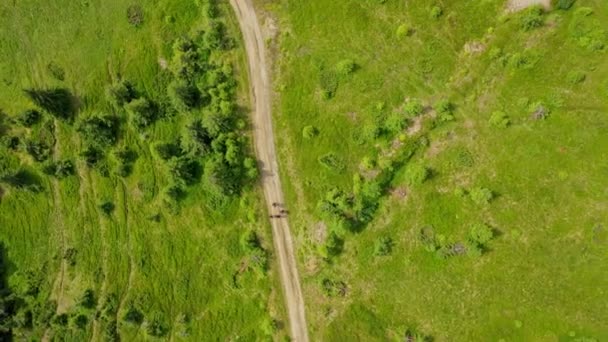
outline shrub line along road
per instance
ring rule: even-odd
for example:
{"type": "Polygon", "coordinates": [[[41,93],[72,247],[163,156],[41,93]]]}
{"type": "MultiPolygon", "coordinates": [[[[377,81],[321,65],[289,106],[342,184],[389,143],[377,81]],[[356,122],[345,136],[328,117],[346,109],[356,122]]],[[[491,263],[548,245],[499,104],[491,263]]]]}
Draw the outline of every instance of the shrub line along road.
{"type": "MultiPolygon", "coordinates": [[[[274,135],[272,126],[270,73],[266,61],[264,41],[259,23],[251,0],[229,0],[235,12],[242,32],[248,58],[252,105],[255,109],[252,115],[255,151],[261,167],[262,184],[269,212],[273,213],[278,210],[273,207],[273,203],[284,203],[274,144],[274,135]]],[[[303,297],[299,279],[291,234],[287,218],[283,217],[271,219],[272,231],[276,253],[278,257],[280,274],[285,296],[292,337],[297,342],[307,342],[308,338],[303,297]]]]}

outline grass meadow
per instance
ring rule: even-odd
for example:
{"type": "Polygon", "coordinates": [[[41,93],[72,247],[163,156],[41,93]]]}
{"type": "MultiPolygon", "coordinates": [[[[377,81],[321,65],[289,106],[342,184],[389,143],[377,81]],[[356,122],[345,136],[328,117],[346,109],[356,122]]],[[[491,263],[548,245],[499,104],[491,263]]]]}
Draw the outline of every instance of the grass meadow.
{"type": "Polygon", "coordinates": [[[371,341],[398,340],[418,334],[439,341],[600,341],[608,338],[606,295],[608,244],[608,58],[608,7],[600,0],[577,0],[570,9],[535,10],[509,14],[505,0],[478,1],[317,0],[311,1],[258,1],[275,21],[280,33],[274,44],[276,105],[274,114],[281,164],[295,232],[312,340],[332,341],[371,341]],[[370,220],[353,231],[334,226],[321,209],[320,202],[333,187],[349,193],[357,173],[371,180],[380,169],[391,174],[370,220]],[[464,246],[471,241],[472,227],[482,224],[491,230],[491,240],[475,249],[464,246]],[[333,230],[343,245],[335,257],[328,258],[318,251],[333,230]],[[397,131],[369,134],[399,115],[407,117],[407,125],[397,131]],[[405,162],[390,164],[401,148],[417,146],[405,162]],[[418,101],[425,107],[416,117],[407,116],[408,104],[418,101]],[[420,181],[412,181],[412,174],[421,164],[426,171],[420,181]],[[302,134],[311,125],[318,134],[302,134]],[[483,190],[489,190],[489,198],[478,199],[483,190]]]}
{"type": "MultiPolygon", "coordinates": [[[[56,120],[54,157],[76,159],[77,174],[60,180],[40,176],[42,191],[37,193],[4,188],[0,199],[0,239],[6,246],[10,287],[17,293],[33,280],[38,286],[37,304],[56,302],[57,308],[51,315],[84,313],[87,323],[80,329],[58,325],[37,325],[17,337],[38,340],[44,336],[66,341],[109,340],[115,329],[123,340],[251,341],[268,338],[270,321],[282,318],[281,294],[273,290],[275,280],[272,268],[267,276],[248,267],[249,259],[238,240],[246,229],[255,229],[265,249],[272,249],[272,240],[264,216],[261,191],[251,185],[238,197],[230,199],[219,211],[212,206],[200,183],[191,187],[178,212],[171,211],[161,203],[159,194],[167,182],[166,169],[152,155],[149,141],[175,141],[181,134],[182,118],[172,120],[161,120],[144,132],[129,127],[121,128],[119,145],[130,147],[138,156],[129,177],[103,177],[80,160],[78,154],[83,144],[71,125],[56,120]],[[96,305],[88,309],[81,309],[79,303],[86,289],[93,290],[96,305]],[[122,320],[132,307],[144,315],[143,324],[131,324],[122,320]],[[154,338],[147,332],[154,323],[163,331],[162,337],[154,338]],[[107,216],[99,206],[108,201],[114,204],[114,211],[107,216]],[[106,311],[116,319],[101,320],[106,311]]],[[[135,27],[127,19],[128,3],[121,1],[26,1],[0,3],[0,106],[10,119],[31,106],[21,89],[36,87],[67,87],[79,98],[80,115],[113,110],[105,100],[105,89],[116,79],[125,78],[150,99],[165,98],[169,77],[164,65],[171,57],[171,47],[176,39],[205,27],[206,23],[202,10],[206,2],[185,0],[137,1],[144,21],[135,27]]],[[[228,32],[236,41],[236,47],[220,57],[234,66],[238,84],[238,105],[246,109],[249,103],[245,57],[239,42],[240,32],[227,3],[221,2],[217,8],[228,32]]],[[[35,164],[22,152],[13,158],[2,147],[0,155],[35,172],[35,164]]],[[[44,126],[32,128],[32,134],[43,134],[44,126]]]]}

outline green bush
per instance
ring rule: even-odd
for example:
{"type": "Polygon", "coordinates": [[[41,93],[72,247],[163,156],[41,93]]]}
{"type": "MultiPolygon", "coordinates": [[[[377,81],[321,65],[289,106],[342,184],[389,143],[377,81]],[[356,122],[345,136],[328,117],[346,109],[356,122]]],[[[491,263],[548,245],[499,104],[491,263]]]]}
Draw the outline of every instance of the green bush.
{"type": "Polygon", "coordinates": [[[126,110],[129,112],[131,121],[135,128],[139,129],[143,129],[151,125],[156,121],[158,117],[158,113],[156,107],[147,99],[142,97],[132,101],[126,105],[126,110]]]}
{"type": "Polygon", "coordinates": [[[329,152],[329,153],[323,155],[318,158],[319,163],[325,167],[332,170],[338,171],[343,170],[345,166],[344,165],[343,161],[338,155],[333,152],[329,152]]]}
{"type": "Polygon", "coordinates": [[[106,97],[108,101],[117,107],[121,107],[128,103],[137,97],[137,93],[134,87],[128,80],[122,80],[111,85],[106,91],[106,97]]]}
{"type": "Polygon", "coordinates": [[[131,5],[127,8],[127,19],[129,23],[130,24],[135,27],[139,27],[143,24],[144,20],[144,14],[143,9],[140,5],[135,4],[131,5]]]}
{"type": "Polygon", "coordinates": [[[396,33],[397,37],[400,38],[410,36],[412,35],[414,31],[413,30],[408,24],[402,24],[397,28],[396,33]]]}
{"type": "Polygon", "coordinates": [[[351,74],[355,71],[357,67],[356,63],[352,60],[348,59],[346,59],[337,63],[335,68],[338,75],[343,77],[351,74]]]}
{"type": "Polygon", "coordinates": [[[319,134],[319,130],[315,127],[311,125],[307,125],[309,126],[305,126],[302,131],[302,134],[305,139],[309,139],[309,140],[313,138],[319,134]]]}
{"type": "Polygon", "coordinates": [[[127,309],[123,316],[123,321],[134,325],[140,325],[143,321],[144,317],[142,313],[136,308],[134,306],[130,305],[127,309]]]}
{"type": "Polygon", "coordinates": [[[384,124],[385,130],[391,134],[395,134],[400,132],[406,127],[408,122],[406,117],[402,114],[397,112],[393,112],[389,114],[384,124]]]}
{"type": "Polygon", "coordinates": [[[340,254],[342,250],[344,241],[337,235],[337,233],[332,230],[329,233],[324,244],[319,247],[319,252],[321,256],[325,259],[329,259],[340,254]]]}
{"type": "Polygon", "coordinates": [[[176,109],[181,112],[185,112],[197,107],[198,104],[201,97],[201,95],[197,87],[191,84],[187,81],[183,79],[176,79],[169,84],[168,89],[168,94],[175,108],[176,109]]]}
{"type": "Polygon", "coordinates": [[[575,1],[576,0],[556,0],[556,5],[555,3],[556,8],[562,10],[566,10],[570,9],[573,5],[575,1]]]}
{"type": "Polygon", "coordinates": [[[61,160],[59,161],[51,162],[46,164],[43,168],[43,172],[48,175],[54,176],[58,178],[64,178],[74,174],[76,170],[75,166],[71,160],[61,160]]]}
{"type": "Polygon", "coordinates": [[[115,208],[115,206],[113,202],[109,201],[105,201],[99,206],[103,213],[107,216],[111,215],[115,208]]]}
{"type": "Polygon", "coordinates": [[[411,99],[405,104],[404,109],[405,112],[408,116],[413,117],[420,115],[424,111],[424,107],[421,101],[417,99],[411,99]]]}
{"type": "Polygon", "coordinates": [[[436,19],[437,19],[443,15],[443,10],[441,7],[437,6],[433,6],[430,10],[430,14],[431,18],[436,19]]]}
{"type": "Polygon", "coordinates": [[[492,191],[486,188],[480,187],[475,187],[469,191],[469,195],[471,199],[475,204],[480,205],[484,205],[489,203],[494,197],[494,195],[492,191]]]}
{"type": "Polygon", "coordinates": [[[584,82],[586,78],[586,74],[583,72],[579,70],[571,70],[567,75],[567,82],[572,85],[575,85],[584,82]]]}
{"type": "Polygon", "coordinates": [[[83,294],[81,298],[80,297],[79,305],[87,309],[93,309],[97,305],[97,301],[96,300],[95,295],[92,289],[86,289],[83,294]]]}
{"type": "Polygon", "coordinates": [[[471,227],[469,235],[469,240],[470,240],[480,245],[484,245],[494,238],[494,233],[492,228],[485,224],[481,223],[475,225],[471,227]]]}
{"type": "Polygon", "coordinates": [[[393,242],[391,238],[386,236],[384,236],[377,239],[374,244],[374,255],[377,256],[386,256],[392,253],[393,242]]]}
{"type": "Polygon", "coordinates": [[[496,127],[501,128],[505,128],[509,126],[510,124],[510,118],[504,112],[500,111],[496,111],[491,114],[489,121],[490,125],[496,127]]]}
{"type": "Polygon", "coordinates": [[[535,6],[536,7],[531,7],[523,11],[520,16],[520,26],[523,31],[529,31],[538,28],[542,26],[544,22],[543,17],[543,11],[541,7],[535,6]]]}
{"type": "Polygon", "coordinates": [[[605,49],[608,35],[607,31],[603,28],[601,20],[591,17],[593,14],[593,9],[588,7],[581,7],[574,10],[574,15],[569,25],[568,30],[572,39],[574,39],[579,46],[591,51],[600,51],[605,49]]]}
{"type": "Polygon", "coordinates": [[[430,172],[428,168],[423,165],[419,164],[411,164],[407,166],[405,173],[405,180],[407,184],[411,186],[416,185],[420,185],[424,183],[430,176],[430,172]]]}
{"type": "Polygon", "coordinates": [[[42,118],[42,116],[40,112],[36,110],[32,109],[31,109],[24,111],[18,118],[19,123],[25,127],[31,127],[36,124],[39,123],[42,118]]]}
{"type": "Polygon", "coordinates": [[[82,134],[83,138],[90,143],[101,147],[114,145],[118,138],[118,127],[119,123],[116,117],[109,115],[97,115],[81,120],[77,128],[77,131],[82,134]]]}
{"type": "Polygon", "coordinates": [[[37,162],[42,162],[46,160],[50,157],[51,152],[51,148],[45,143],[41,141],[28,140],[25,145],[26,152],[37,162]]]}
{"type": "Polygon", "coordinates": [[[320,74],[320,85],[322,93],[322,97],[325,99],[331,99],[335,94],[337,90],[338,86],[338,79],[336,73],[331,71],[322,70],[320,74]]]}

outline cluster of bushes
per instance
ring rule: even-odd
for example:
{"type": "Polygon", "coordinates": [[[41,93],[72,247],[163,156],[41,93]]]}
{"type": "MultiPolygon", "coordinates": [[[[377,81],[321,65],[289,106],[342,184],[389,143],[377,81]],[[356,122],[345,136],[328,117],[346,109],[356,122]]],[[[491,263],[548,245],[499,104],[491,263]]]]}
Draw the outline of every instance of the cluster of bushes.
{"type": "Polygon", "coordinates": [[[248,254],[249,258],[249,262],[248,267],[254,270],[261,275],[265,274],[268,268],[268,253],[262,246],[259,238],[255,231],[250,229],[245,232],[241,237],[240,242],[242,248],[244,252],[248,254]]]}
{"type": "Polygon", "coordinates": [[[345,282],[339,280],[335,280],[328,278],[323,278],[320,283],[321,289],[323,293],[326,297],[338,297],[336,296],[342,297],[346,295],[347,291],[347,286],[345,282]]]}
{"type": "Polygon", "coordinates": [[[603,51],[606,47],[606,42],[608,38],[608,33],[602,26],[601,22],[597,18],[593,17],[593,9],[588,7],[580,7],[575,10],[572,20],[570,23],[568,28],[570,36],[579,46],[590,51],[603,51]]]}
{"type": "Polygon", "coordinates": [[[418,236],[421,243],[427,251],[434,253],[437,258],[444,259],[461,255],[466,255],[474,257],[480,257],[487,249],[487,245],[494,237],[494,232],[491,227],[483,223],[479,223],[472,226],[468,235],[464,242],[459,242],[440,234],[435,234],[433,227],[424,227],[420,229],[418,236]]]}
{"type": "Polygon", "coordinates": [[[64,178],[71,175],[75,173],[76,169],[72,161],[67,159],[63,159],[65,160],[60,160],[46,163],[43,167],[43,171],[46,175],[53,176],[59,178],[64,178]]]}

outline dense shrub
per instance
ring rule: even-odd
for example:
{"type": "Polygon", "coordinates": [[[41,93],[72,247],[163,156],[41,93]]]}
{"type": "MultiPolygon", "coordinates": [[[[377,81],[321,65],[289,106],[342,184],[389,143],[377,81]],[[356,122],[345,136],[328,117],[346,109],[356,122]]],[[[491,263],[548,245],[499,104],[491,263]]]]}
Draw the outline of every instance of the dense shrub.
{"type": "Polygon", "coordinates": [[[96,300],[95,295],[92,289],[86,289],[80,299],[79,304],[81,306],[88,309],[93,309],[97,305],[97,301],[96,300]]]}
{"type": "Polygon", "coordinates": [[[83,138],[90,143],[100,146],[110,146],[115,144],[118,138],[118,127],[119,123],[117,118],[115,116],[107,115],[97,115],[81,120],[77,128],[77,131],[82,134],[83,138]]]}
{"type": "Polygon", "coordinates": [[[521,13],[520,18],[520,25],[521,29],[525,31],[529,31],[541,27],[543,24],[543,11],[541,7],[531,7],[526,9],[521,13]]]}
{"type": "Polygon", "coordinates": [[[338,75],[343,77],[351,74],[355,71],[357,66],[355,62],[350,59],[346,59],[341,61],[336,64],[336,72],[338,75]]]}
{"type": "Polygon", "coordinates": [[[140,325],[143,321],[144,317],[142,313],[136,308],[132,305],[130,305],[127,309],[123,316],[123,321],[135,325],[140,325]]]}
{"type": "Polygon", "coordinates": [[[437,19],[443,15],[443,10],[441,7],[437,6],[433,6],[430,10],[430,14],[431,18],[436,19],[437,19]]]}
{"type": "Polygon", "coordinates": [[[151,315],[152,317],[146,320],[144,324],[146,333],[150,336],[155,337],[161,337],[167,334],[168,330],[166,324],[162,318],[160,314],[155,313],[151,315]]]}
{"type": "Polygon", "coordinates": [[[319,252],[322,257],[326,259],[329,259],[340,254],[342,250],[344,241],[337,235],[337,233],[332,230],[328,235],[325,242],[319,248],[319,252]]]}
{"type": "Polygon", "coordinates": [[[347,287],[346,283],[342,281],[329,279],[330,278],[323,278],[321,281],[321,288],[325,296],[330,297],[334,297],[338,296],[342,297],[346,295],[347,287]]]}
{"type": "Polygon", "coordinates": [[[195,160],[189,157],[184,156],[180,157],[174,157],[169,160],[167,164],[168,169],[171,176],[178,179],[182,180],[186,185],[191,185],[198,181],[201,172],[200,168],[200,164],[195,160]]]}
{"type": "Polygon", "coordinates": [[[496,111],[491,114],[489,121],[490,125],[500,128],[505,128],[509,126],[510,124],[510,118],[504,112],[500,111],[496,111]]]}
{"type": "Polygon", "coordinates": [[[420,185],[426,181],[430,177],[430,172],[428,168],[423,165],[419,164],[411,164],[407,166],[405,173],[405,180],[410,186],[415,185],[420,185]]]}
{"type": "Polygon", "coordinates": [[[111,85],[106,91],[106,96],[109,102],[118,107],[121,107],[135,99],[137,97],[137,93],[133,85],[129,81],[125,80],[121,80],[111,85]]]}
{"type": "Polygon", "coordinates": [[[318,158],[319,163],[323,166],[329,169],[337,171],[343,170],[345,166],[343,161],[337,154],[333,152],[329,152],[329,153],[323,155],[318,158]]]}
{"type": "Polygon", "coordinates": [[[39,123],[42,118],[42,116],[40,112],[36,110],[32,109],[31,109],[24,111],[18,118],[19,123],[23,125],[25,127],[31,127],[36,124],[39,123]]]}
{"type": "Polygon", "coordinates": [[[137,158],[137,153],[128,147],[124,146],[114,152],[114,155],[118,163],[117,168],[117,174],[121,177],[126,177],[130,175],[132,171],[133,164],[137,158]]]}
{"type": "Polygon", "coordinates": [[[261,244],[259,239],[255,231],[251,229],[249,229],[241,236],[240,241],[241,246],[245,252],[250,252],[259,248],[261,248],[261,244]]]}
{"type": "Polygon", "coordinates": [[[201,95],[197,87],[193,85],[186,80],[182,79],[176,79],[169,84],[168,89],[168,94],[174,106],[178,111],[185,112],[190,110],[194,108],[198,105],[201,95]]]}
{"type": "Polygon", "coordinates": [[[245,170],[245,175],[250,179],[257,179],[259,176],[259,172],[256,161],[253,158],[249,157],[245,157],[243,161],[243,166],[245,170]]]}
{"type": "Polygon", "coordinates": [[[111,215],[115,208],[115,206],[113,202],[109,201],[105,201],[99,206],[103,213],[107,216],[111,215]]]}
{"type": "Polygon", "coordinates": [[[45,143],[41,141],[31,140],[27,140],[25,148],[27,152],[34,160],[38,162],[42,162],[46,160],[50,157],[51,152],[51,148],[45,143]]]}
{"type": "Polygon", "coordinates": [[[384,127],[386,131],[392,134],[395,134],[400,132],[406,127],[408,122],[406,117],[402,114],[397,112],[393,112],[389,114],[384,124],[384,127]]]}
{"type": "Polygon", "coordinates": [[[43,172],[48,175],[54,176],[58,178],[64,178],[74,174],[76,170],[74,163],[70,160],[61,160],[53,162],[47,163],[43,168],[43,172]]]}
{"type": "Polygon", "coordinates": [[[103,161],[104,156],[103,152],[99,149],[95,147],[91,146],[87,146],[80,154],[80,155],[85,161],[87,165],[87,166],[92,167],[96,166],[102,159],[103,161]]]}
{"type": "Polygon", "coordinates": [[[576,0],[556,0],[556,1],[555,5],[557,9],[563,10],[567,10],[571,8],[573,5],[575,1],[576,0]]]}
{"type": "Polygon", "coordinates": [[[152,145],[153,150],[157,156],[161,159],[166,161],[174,157],[178,157],[182,155],[182,150],[178,143],[166,142],[167,143],[162,142],[158,142],[152,145]]]}
{"type": "Polygon", "coordinates": [[[57,118],[67,120],[72,118],[74,113],[74,106],[72,98],[72,95],[69,90],[62,88],[53,88],[51,89],[28,89],[24,90],[27,97],[35,104],[39,107],[57,118]]]}
{"type": "Polygon", "coordinates": [[[420,115],[424,111],[424,107],[421,101],[417,99],[411,99],[405,104],[404,109],[405,112],[408,116],[413,117],[420,115]]]}
{"type": "Polygon", "coordinates": [[[302,131],[302,134],[305,139],[311,139],[318,135],[319,132],[317,128],[311,125],[307,125],[309,126],[305,126],[302,131]]]}
{"type": "Polygon", "coordinates": [[[492,191],[486,188],[480,187],[475,187],[469,191],[469,195],[471,199],[475,204],[482,205],[488,204],[494,197],[494,195],[492,191]]]}
{"type": "Polygon", "coordinates": [[[384,236],[377,239],[374,244],[374,255],[377,256],[384,256],[388,255],[392,252],[393,242],[391,238],[386,236],[384,236]]]}
{"type": "Polygon", "coordinates": [[[412,35],[413,33],[413,29],[407,24],[402,24],[397,28],[396,33],[397,37],[400,38],[412,35]]]}
{"type": "Polygon", "coordinates": [[[579,70],[571,70],[567,75],[567,82],[572,85],[575,85],[584,82],[586,78],[586,74],[583,72],[579,70]]]}
{"type": "Polygon", "coordinates": [[[331,99],[335,94],[337,90],[338,86],[338,79],[336,73],[332,71],[328,70],[321,70],[319,80],[322,93],[322,97],[325,99],[331,99]]]}
{"type": "Polygon", "coordinates": [[[131,5],[127,8],[127,19],[129,23],[130,24],[135,27],[139,27],[143,24],[144,20],[144,13],[143,9],[140,5],[135,4],[131,5]]]}
{"type": "Polygon", "coordinates": [[[492,228],[485,224],[482,223],[472,226],[469,235],[469,239],[481,245],[484,245],[490,241],[494,236],[492,228]]]}
{"type": "Polygon", "coordinates": [[[201,119],[195,119],[186,126],[185,131],[182,137],[181,142],[181,149],[186,153],[197,156],[201,156],[207,152],[211,149],[211,145],[213,138],[209,131],[205,128],[201,119]]]}
{"type": "Polygon", "coordinates": [[[130,115],[131,121],[135,128],[139,129],[143,129],[149,126],[155,122],[158,118],[158,112],[156,106],[147,99],[142,97],[132,101],[126,105],[126,109],[130,115]]]}

